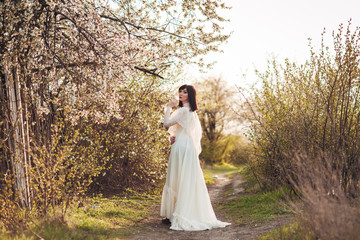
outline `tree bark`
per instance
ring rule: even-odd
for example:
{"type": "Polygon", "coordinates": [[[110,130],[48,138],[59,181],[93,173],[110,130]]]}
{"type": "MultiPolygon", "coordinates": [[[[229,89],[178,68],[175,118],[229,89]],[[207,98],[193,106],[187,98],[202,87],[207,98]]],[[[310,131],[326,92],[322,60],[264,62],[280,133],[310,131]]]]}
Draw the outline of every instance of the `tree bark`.
{"type": "Polygon", "coordinates": [[[30,202],[29,195],[29,188],[27,176],[27,161],[28,155],[25,149],[26,143],[24,125],[22,104],[20,91],[19,72],[19,65],[11,66],[11,62],[9,57],[5,57],[3,61],[5,76],[5,83],[7,98],[8,110],[8,118],[7,131],[9,135],[7,142],[10,152],[10,159],[9,159],[16,181],[14,186],[19,196],[20,203],[24,207],[28,207],[30,202]]]}

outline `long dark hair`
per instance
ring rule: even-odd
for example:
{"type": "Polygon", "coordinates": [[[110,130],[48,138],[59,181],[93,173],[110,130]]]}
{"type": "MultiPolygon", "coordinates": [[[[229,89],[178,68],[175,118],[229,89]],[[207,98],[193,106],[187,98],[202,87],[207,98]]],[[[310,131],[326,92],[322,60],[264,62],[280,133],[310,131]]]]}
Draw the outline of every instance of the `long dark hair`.
{"type": "MultiPolygon", "coordinates": [[[[194,87],[195,86],[189,85],[184,84],[179,88],[179,92],[184,89],[186,89],[188,94],[188,100],[190,105],[191,111],[195,111],[198,110],[197,102],[196,97],[196,91],[194,87]]],[[[179,106],[182,107],[183,107],[183,105],[182,101],[179,101],[179,106]]]]}

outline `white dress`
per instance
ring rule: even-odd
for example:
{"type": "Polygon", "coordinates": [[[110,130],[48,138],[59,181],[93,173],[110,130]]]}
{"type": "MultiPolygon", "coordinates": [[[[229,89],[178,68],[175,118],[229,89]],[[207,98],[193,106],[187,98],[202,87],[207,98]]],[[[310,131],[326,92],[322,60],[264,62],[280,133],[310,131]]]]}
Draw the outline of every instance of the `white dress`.
{"type": "Polygon", "coordinates": [[[170,116],[171,107],[167,107],[165,111],[164,122],[164,127],[169,127],[169,131],[172,136],[176,136],[175,143],[171,145],[171,150],[168,165],[167,176],[165,185],[163,189],[160,215],[167,218],[171,221],[171,225],[170,229],[174,230],[197,231],[227,226],[231,223],[222,222],[217,219],[213,210],[198,157],[201,151],[201,126],[196,111],[192,112],[188,102],[183,107],[178,109],[170,116]]]}

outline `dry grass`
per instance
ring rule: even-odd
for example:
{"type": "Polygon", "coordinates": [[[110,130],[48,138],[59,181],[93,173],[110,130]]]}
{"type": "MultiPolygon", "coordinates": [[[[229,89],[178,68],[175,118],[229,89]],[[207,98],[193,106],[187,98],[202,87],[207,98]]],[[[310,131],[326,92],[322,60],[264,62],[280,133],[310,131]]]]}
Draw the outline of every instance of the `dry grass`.
{"type": "Polygon", "coordinates": [[[359,182],[351,185],[358,187],[350,190],[341,184],[341,170],[336,167],[338,162],[342,160],[341,156],[337,158],[323,154],[315,158],[308,157],[305,153],[297,153],[293,159],[296,168],[294,176],[291,180],[293,184],[301,194],[306,207],[302,210],[297,207],[297,211],[308,223],[309,231],[314,232],[317,238],[322,239],[339,239],[360,240],[360,208],[359,199],[351,197],[360,193],[359,182]]]}

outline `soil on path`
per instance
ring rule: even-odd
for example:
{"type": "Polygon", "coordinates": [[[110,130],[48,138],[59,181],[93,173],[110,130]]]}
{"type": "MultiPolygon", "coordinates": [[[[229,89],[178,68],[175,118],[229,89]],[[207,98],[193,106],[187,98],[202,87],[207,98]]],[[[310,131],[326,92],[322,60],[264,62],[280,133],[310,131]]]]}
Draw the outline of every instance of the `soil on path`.
{"type": "MultiPolygon", "coordinates": [[[[224,228],[219,228],[203,231],[175,231],[169,229],[169,225],[165,225],[161,223],[161,217],[159,216],[160,206],[156,205],[153,209],[150,217],[143,220],[139,232],[129,237],[128,239],[137,239],[141,240],[145,239],[152,240],[158,239],[185,240],[200,240],[204,239],[211,240],[234,240],[238,239],[245,240],[249,240],[256,239],[257,237],[290,221],[292,217],[280,217],[270,222],[259,224],[233,224],[224,228]]],[[[215,184],[208,186],[209,193],[213,206],[227,200],[235,197],[239,194],[245,194],[243,186],[244,182],[240,175],[236,175],[231,179],[227,178],[225,174],[220,174],[215,180],[215,184]],[[227,196],[224,195],[224,191],[230,187],[233,189],[232,194],[227,196]]],[[[231,222],[231,220],[227,219],[225,214],[214,208],[217,218],[222,221],[231,222]]]]}

